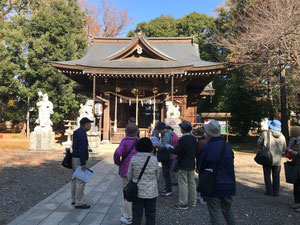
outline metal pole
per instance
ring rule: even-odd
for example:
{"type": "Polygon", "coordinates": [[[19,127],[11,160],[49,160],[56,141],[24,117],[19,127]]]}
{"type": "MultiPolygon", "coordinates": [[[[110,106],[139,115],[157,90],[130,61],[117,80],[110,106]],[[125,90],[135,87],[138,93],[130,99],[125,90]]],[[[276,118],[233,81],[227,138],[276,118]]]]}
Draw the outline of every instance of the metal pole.
{"type": "Polygon", "coordinates": [[[138,127],[138,89],[136,89],[136,124],[138,127]]]}
{"type": "Polygon", "coordinates": [[[26,121],[27,119],[26,128],[26,137],[29,138],[30,134],[30,123],[29,125],[30,117],[30,105],[29,107],[30,99],[28,95],[27,104],[27,112],[26,121]]]}

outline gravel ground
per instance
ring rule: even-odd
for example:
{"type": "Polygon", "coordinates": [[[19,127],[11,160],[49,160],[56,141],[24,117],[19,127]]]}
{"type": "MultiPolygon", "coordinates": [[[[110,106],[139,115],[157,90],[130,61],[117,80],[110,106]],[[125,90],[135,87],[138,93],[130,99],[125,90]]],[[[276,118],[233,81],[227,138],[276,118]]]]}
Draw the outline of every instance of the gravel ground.
{"type": "MultiPolygon", "coordinates": [[[[235,155],[235,169],[237,181],[237,194],[234,199],[234,211],[237,225],[300,225],[300,214],[293,211],[290,207],[293,202],[292,185],[285,182],[284,169],[281,172],[281,188],[279,197],[264,196],[264,190],[263,175],[262,168],[253,161],[255,154],[237,152],[235,155]]],[[[167,198],[168,199],[159,197],[157,205],[157,225],[175,224],[184,225],[192,225],[209,224],[209,216],[205,205],[198,203],[196,208],[191,208],[187,210],[176,210],[171,208],[172,204],[177,204],[178,198],[178,187],[174,187],[174,196],[167,198]]],[[[160,181],[160,185],[162,185],[163,181],[160,181]]]]}
{"type": "MultiPolygon", "coordinates": [[[[0,186],[1,190],[0,195],[0,225],[5,224],[29,209],[70,181],[71,171],[63,168],[59,165],[64,155],[62,151],[55,151],[50,154],[31,152],[20,150],[16,151],[1,149],[0,154],[0,186]]],[[[237,181],[237,195],[234,199],[234,209],[236,220],[238,225],[296,225],[300,224],[300,215],[289,208],[293,202],[292,185],[285,183],[284,178],[284,171],[281,172],[281,192],[279,197],[272,197],[263,195],[264,190],[263,181],[262,168],[253,161],[254,154],[237,152],[235,156],[235,165],[237,181]]],[[[171,205],[176,204],[178,199],[178,187],[174,187],[174,196],[166,199],[159,196],[157,206],[157,225],[167,225],[171,224],[188,225],[192,225],[209,224],[209,218],[205,205],[198,204],[197,207],[182,211],[172,209],[171,205]]],[[[89,161],[92,165],[99,161],[99,158],[93,158],[89,161]]],[[[162,185],[162,179],[158,184],[162,185]]]]}
{"type": "MultiPolygon", "coordinates": [[[[56,191],[70,181],[72,172],[68,169],[66,169],[61,166],[61,162],[64,156],[64,151],[44,152],[31,152],[24,150],[1,149],[0,154],[1,161],[0,162],[0,211],[0,225],[6,224],[32,207],[56,191]]],[[[91,166],[100,161],[100,158],[92,156],[89,162],[90,166],[91,166]]]]}

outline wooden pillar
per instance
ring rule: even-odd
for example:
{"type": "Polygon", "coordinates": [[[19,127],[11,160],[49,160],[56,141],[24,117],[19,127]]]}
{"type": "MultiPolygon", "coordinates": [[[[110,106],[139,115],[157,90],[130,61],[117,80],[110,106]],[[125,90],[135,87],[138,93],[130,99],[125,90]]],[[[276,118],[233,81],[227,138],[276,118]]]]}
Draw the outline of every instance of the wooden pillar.
{"type": "Polygon", "coordinates": [[[109,134],[110,130],[110,102],[108,99],[105,103],[104,111],[103,116],[103,140],[109,140],[110,138],[109,134]]]}
{"type": "Polygon", "coordinates": [[[161,122],[164,122],[165,117],[164,113],[165,114],[164,110],[165,112],[164,108],[164,107],[165,106],[161,105],[161,122]]]}
{"type": "Polygon", "coordinates": [[[138,124],[139,117],[138,119],[138,107],[139,103],[138,96],[139,91],[137,88],[136,95],[136,124],[138,127],[139,122],[138,124]]]}
{"type": "Polygon", "coordinates": [[[171,98],[173,104],[174,98],[174,76],[172,76],[171,79],[171,98]]]}
{"type": "Polygon", "coordinates": [[[153,110],[153,125],[157,124],[156,123],[156,117],[155,115],[156,111],[155,113],[156,109],[156,98],[154,94],[153,110]]]}
{"type": "Polygon", "coordinates": [[[187,119],[185,118],[186,114],[187,102],[187,96],[185,96],[187,95],[183,96],[182,101],[182,113],[181,111],[182,115],[181,115],[183,120],[187,119]]]}
{"type": "Polygon", "coordinates": [[[93,117],[95,114],[95,106],[96,92],[96,77],[94,74],[93,79],[93,117]]]}

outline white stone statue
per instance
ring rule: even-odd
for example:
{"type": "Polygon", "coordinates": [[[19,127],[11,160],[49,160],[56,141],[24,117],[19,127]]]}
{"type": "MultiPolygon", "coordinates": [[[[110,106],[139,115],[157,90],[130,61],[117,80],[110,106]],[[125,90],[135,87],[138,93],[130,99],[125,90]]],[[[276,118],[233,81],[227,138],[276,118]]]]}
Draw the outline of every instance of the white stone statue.
{"type": "Polygon", "coordinates": [[[165,104],[166,104],[167,114],[167,118],[170,118],[179,119],[180,115],[179,106],[177,106],[175,107],[172,102],[173,101],[166,101],[165,104]]]}
{"type": "Polygon", "coordinates": [[[86,117],[92,120],[94,119],[93,110],[93,100],[87,100],[87,102],[83,105],[84,104],[80,104],[79,115],[79,120],[78,118],[79,122],[81,118],[86,117]]]}
{"type": "Polygon", "coordinates": [[[52,131],[52,126],[53,124],[50,118],[50,115],[53,114],[53,105],[51,101],[49,101],[48,96],[47,94],[43,94],[40,90],[40,92],[38,92],[39,97],[42,97],[42,100],[36,103],[37,106],[39,111],[38,118],[35,122],[39,125],[37,126],[36,126],[34,130],[51,131],[52,131]]]}

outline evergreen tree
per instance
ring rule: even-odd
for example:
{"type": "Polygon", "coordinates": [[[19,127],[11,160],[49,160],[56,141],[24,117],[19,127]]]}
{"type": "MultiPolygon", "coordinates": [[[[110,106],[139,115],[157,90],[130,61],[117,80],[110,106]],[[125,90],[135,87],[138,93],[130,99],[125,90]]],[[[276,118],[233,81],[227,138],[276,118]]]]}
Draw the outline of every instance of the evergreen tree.
{"type": "Polygon", "coordinates": [[[24,15],[20,13],[20,14],[14,16],[6,15],[6,18],[0,19],[0,40],[1,38],[0,47],[0,116],[0,122],[8,120],[25,120],[25,110],[23,98],[24,93],[26,96],[26,91],[22,83],[22,75],[26,67],[27,60],[26,55],[26,41],[23,27],[25,26],[26,22],[24,15]]]}
{"type": "Polygon", "coordinates": [[[35,103],[37,99],[37,92],[40,91],[48,93],[49,99],[53,102],[54,108],[54,113],[51,118],[54,124],[62,124],[63,119],[66,119],[71,113],[79,108],[78,96],[74,94],[73,89],[76,84],[53,68],[50,63],[52,61],[65,61],[79,58],[84,55],[87,44],[84,28],[85,24],[85,17],[76,0],[52,0],[50,1],[43,1],[38,8],[34,9],[26,27],[25,28],[28,41],[28,62],[24,79],[26,86],[30,91],[30,95],[35,103]]]}
{"type": "Polygon", "coordinates": [[[136,32],[141,31],[147,36],[150,37],[168,37],[179,36],[177,35],[176,26],[176,21],[172,16],[168,15],[162,15],[159,17],[154,19],[149,22],[148,23],[144,22],[137,24],[137,25],[135,32],[132,31],[128,32],[128,36],[132,37],[135,33],[136,32]]]}

